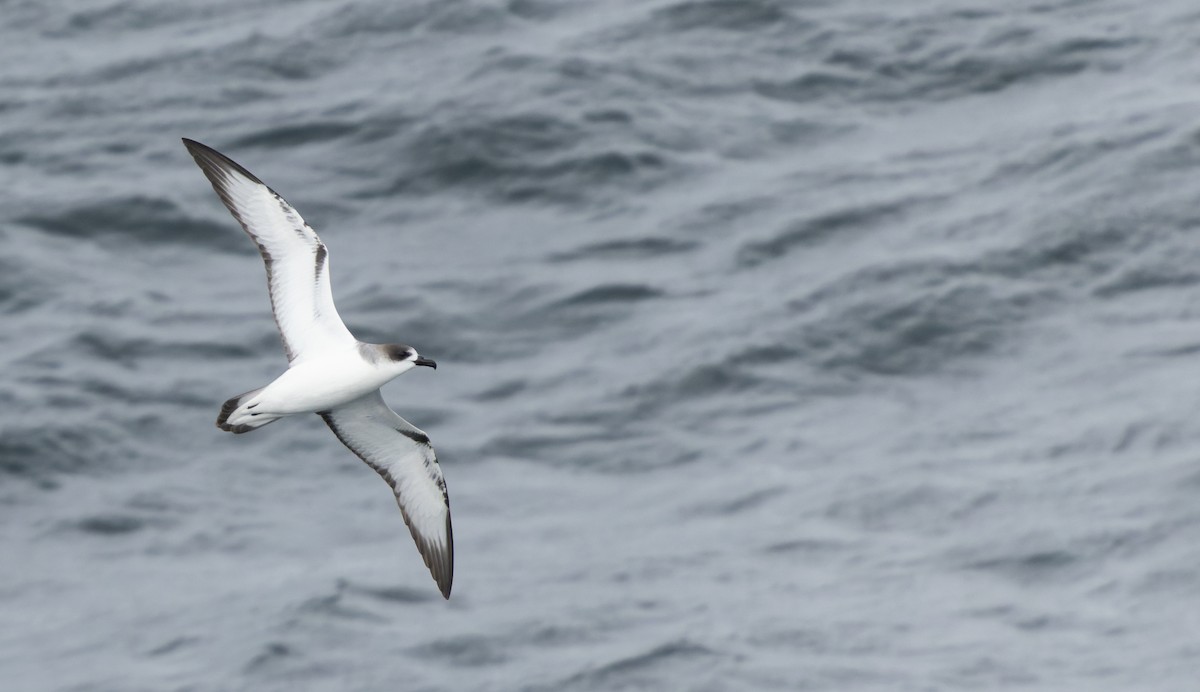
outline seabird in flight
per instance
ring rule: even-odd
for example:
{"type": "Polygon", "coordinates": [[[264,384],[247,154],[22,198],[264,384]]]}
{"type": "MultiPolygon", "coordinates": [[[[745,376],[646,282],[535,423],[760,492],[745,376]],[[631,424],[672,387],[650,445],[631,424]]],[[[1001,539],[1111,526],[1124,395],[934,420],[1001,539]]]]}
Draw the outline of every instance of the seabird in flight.
{"type": "Polygon", "coordinates": [[[220,410],[217,427],[236,434],[249,432],[286,416],[313,412],[321,416],[340,441],[370,466],[391,486],[403,517],[444,598],[449,598],[453,575],[453,539],[448,496],[443,475],[427,435],[391,410],[382,398],[379,387],[416,366],[436,367],[436,363],[405,344],[369,344],[358,341],[343,324],[332,299],[327,248],[291,205],[245,168],[206,145],[184,138],[183,142],[220,198],[259,249],[265,265],[272,308],[290,367],[271,383],[227,400],[220,410]]]}

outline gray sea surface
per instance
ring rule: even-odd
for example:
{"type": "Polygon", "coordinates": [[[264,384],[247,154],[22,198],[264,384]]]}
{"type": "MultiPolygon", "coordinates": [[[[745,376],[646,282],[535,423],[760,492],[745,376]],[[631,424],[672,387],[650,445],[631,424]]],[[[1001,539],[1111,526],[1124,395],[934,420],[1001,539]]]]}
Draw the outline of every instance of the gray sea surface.
{"type": "Polygon", "coordinates": [[[716,0],[240,2],[6,0],[0,3],[0,683],[5,692],[496,690],[1199,690],[1200,672],[1200,6],[1188,0],[716,0]],[[387,486],[311,415],[235,437],[213,427],[221,401],[272,380],[286,365],[270,313],[260,258],[186,153],[179,137],[197,138],[241,162],[295,205],[327,243],[340,313],[362,340],[410,342],[441,367],[408,374],[384,388],[390,405],[433,437],[449,486],[456,540],[455,592],[444,602],[417,554],[387,486]]]}

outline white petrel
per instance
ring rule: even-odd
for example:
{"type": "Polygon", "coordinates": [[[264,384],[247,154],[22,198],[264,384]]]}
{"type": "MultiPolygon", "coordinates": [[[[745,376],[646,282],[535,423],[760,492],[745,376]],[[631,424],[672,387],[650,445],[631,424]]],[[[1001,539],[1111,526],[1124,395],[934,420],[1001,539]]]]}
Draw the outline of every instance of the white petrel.
{"type": "Polygon", "coordinates": [[[389,409],[378,388],[417,365],[436,368],[436,363],[405,344],[369,344],[358,341],[343,324],[332,299],[327,249],[315,232],[282,197],[240,165],[206,145],[184,138],[184,144],[211,183],[218,196],[256,244],[265,263],[271,304],[290,367],[270,384],[229,399],[222,407],[216,425],[235,434],[248,432],[289,415],[317,412],[341,441],[389,483],[412,536],[443,596],[449,599],[453,574],[453,539],[448,496],[443,475],[427,435],[389,409]]]}

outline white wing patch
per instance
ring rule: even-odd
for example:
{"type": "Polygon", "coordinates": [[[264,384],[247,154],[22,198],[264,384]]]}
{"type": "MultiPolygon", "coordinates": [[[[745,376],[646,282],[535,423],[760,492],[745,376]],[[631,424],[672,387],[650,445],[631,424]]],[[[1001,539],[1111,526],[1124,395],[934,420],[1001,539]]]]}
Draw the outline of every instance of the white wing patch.
{"type": "Polygon", "coordinates": [[[394,413],[386,404],[378,390],[340,407],[320,414],[339,440],[384,478],[392,488],[403,517],[418,548],[444,597],[449,598],[453,576],[453,536],[447,491],[440,465],[425,433],[394,413]]]}
{"type": "Polygon", "coordinates": [[[328,253],[317,234],[285,200],[246,169],[213,149],[192,140],[184,139],[184,143],[222,201],[256,244],[265,263],[273,312],[290,363],[308,354],[353,346],[357,342],[342,321],[333,302],[329,273],[328,253]]]}

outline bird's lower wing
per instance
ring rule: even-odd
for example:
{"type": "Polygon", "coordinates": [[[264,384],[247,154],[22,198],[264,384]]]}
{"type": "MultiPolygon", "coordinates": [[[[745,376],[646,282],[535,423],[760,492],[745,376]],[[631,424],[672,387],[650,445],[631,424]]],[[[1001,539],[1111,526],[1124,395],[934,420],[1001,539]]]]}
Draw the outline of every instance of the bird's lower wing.
{"type": "Polygon", "coordinates": [[[340,407],[320,414],[339,440],[384,478],[392,488],[403,517],[418,548],[444,597],[449,598],[453,576],[453,537],[447,490],[443,475],[428,437],[420,430],[393,412],[386,404],[378,390],[340,407]]]}

